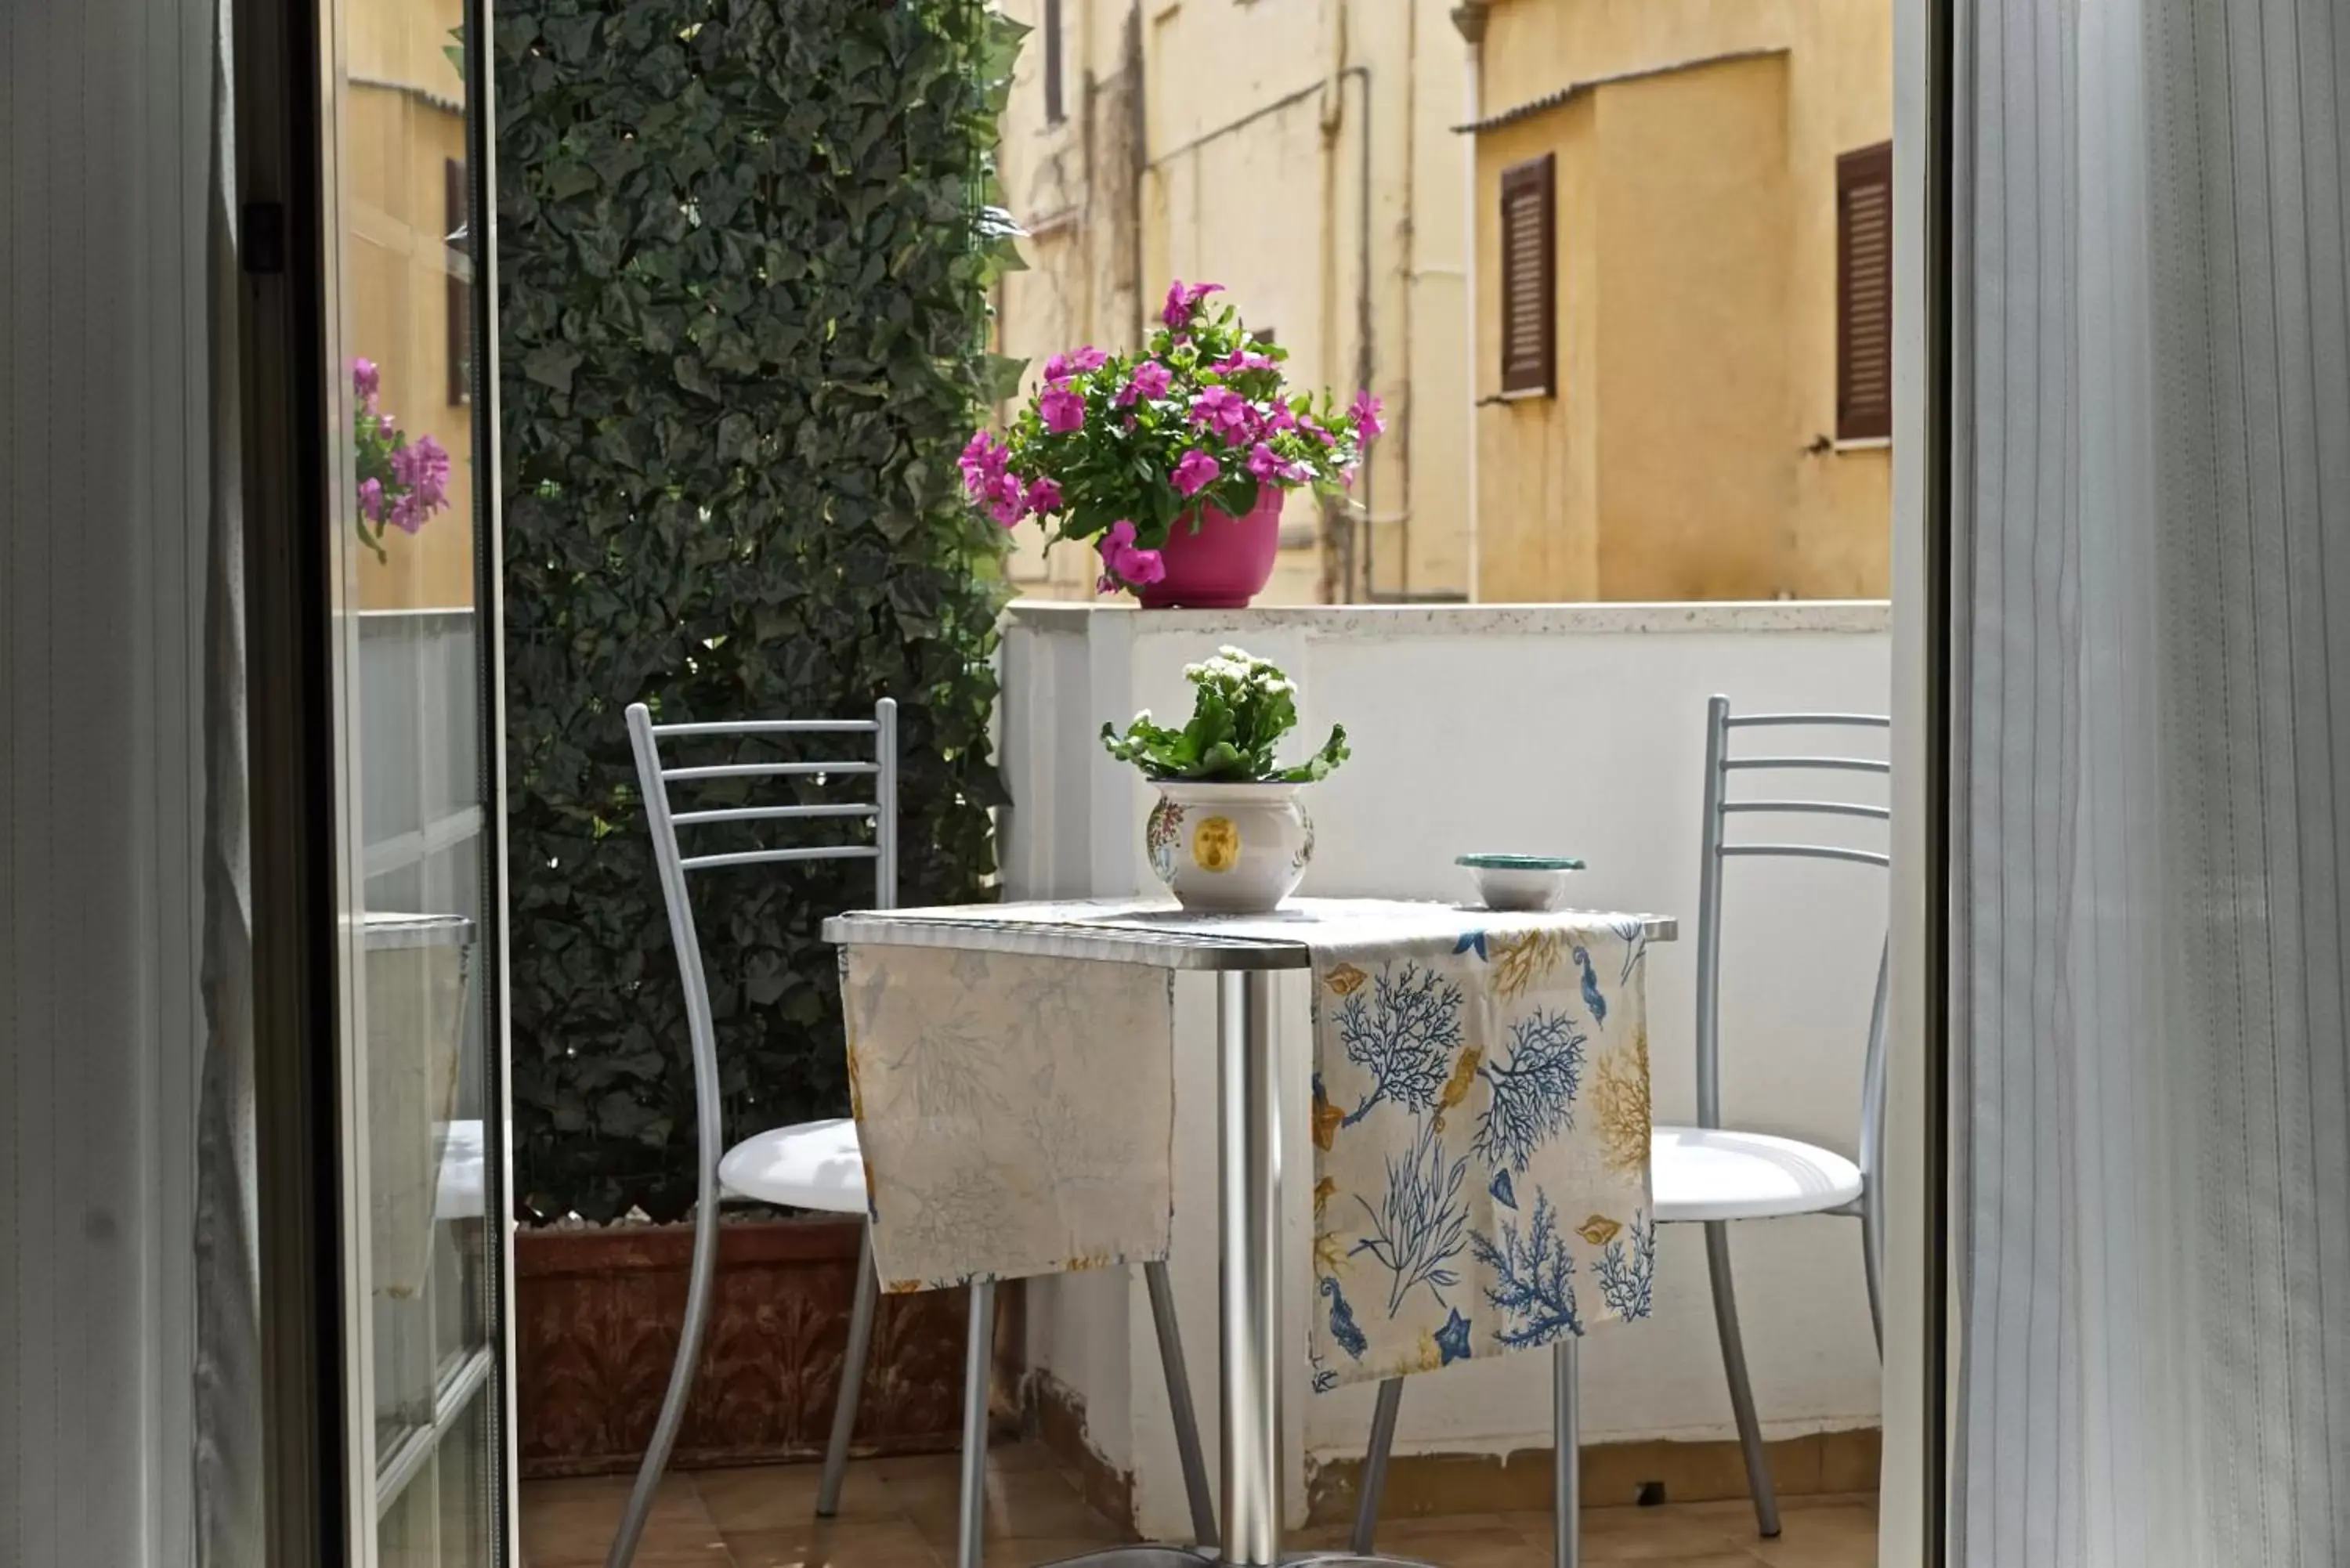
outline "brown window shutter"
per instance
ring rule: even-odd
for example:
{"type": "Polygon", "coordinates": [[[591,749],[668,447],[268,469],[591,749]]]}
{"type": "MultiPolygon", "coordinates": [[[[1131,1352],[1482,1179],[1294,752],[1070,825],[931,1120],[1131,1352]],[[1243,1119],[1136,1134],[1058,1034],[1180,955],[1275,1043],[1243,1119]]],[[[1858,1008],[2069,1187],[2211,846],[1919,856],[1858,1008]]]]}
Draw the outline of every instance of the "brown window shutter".
{"type": "MultiPolygon", "coordinates": [[[[452,265],[446,281],[447,402],[453,406],[470,402],[473,334],[471,283],[466,274],[452,265]]],[[[445,160],[444,164],[444,242],[448,247],[470,257],[469,192],[466,164],[459,160],[445,160]]]]}
{"type": "Polygon", "coordinates": [[[1060,0],[1044,0],[1041,20],[1043,35],[1043,82],[1045,115],[1048,123],[1058,124],[1066,119],[1064,78],[1063,7],[1060,0]]]}
{"type": "Polygon", "coordinates": [[[1555,395],[1555,155],[1548,154],[1505,169],[1501,177],[1501,234],[1500,304],[1502,330],[1501,379],[1503,392],[1555,395]]]}
{"type": "Polygon", "coordinates": [[[1893,226],[1892,147],[1887,142],[1840,156],[1837,164],[1837,440],[1856,441],[1890,438],[1892,428],[1893,226]]]}

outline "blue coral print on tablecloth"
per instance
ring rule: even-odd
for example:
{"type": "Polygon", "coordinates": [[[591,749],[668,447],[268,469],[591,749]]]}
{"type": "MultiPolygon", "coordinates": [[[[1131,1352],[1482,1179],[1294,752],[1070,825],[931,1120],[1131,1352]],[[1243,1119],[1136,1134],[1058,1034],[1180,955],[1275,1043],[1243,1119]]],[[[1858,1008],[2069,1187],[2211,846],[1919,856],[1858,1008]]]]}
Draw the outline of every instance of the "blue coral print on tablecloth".
{"type": "Polygon", "coordinates": [[[1573,1127],[1575,1100],[1579,1088],[1586,1039],[1564,1013],[1537,1010],[1510,1024],[1511,1054],[1478,1069],[1490,1086],[1488,1104],[1479,1116],[1473,1151],[1506,1174],[1523,1174],[1539,1144],[1573,1127]]]}
{"type": "Polygon", "coordinates": [[[1341,1126],[1353,1126],[1384,1100],[1418,1111],[1429,1110],[1451,1075],[1461,1039],[1462,991],[1431,969],[1408,963],[1384,967],[1373,977],[1368,993],[1358,987],[1343,998],[1336,1011],[1336,1029],[1347,1058],[1369,1075],[1370,1086],[1359,1105],[1346,1116],[1341,1126]]]}
{"type": "Polygon", "coordinates": [[[1413,1147],[1400,1158],[1388,1158],[1386,1190],[1378,1208],[1357,1194],[1372,1234],[1351,1248],[1351,1253],[1367,1253],[1387,1272],[1389,1287],[1386,1312],[1390,1320],[1399,1315],[1409,1293],[1425,1284],[1439,1307],[1448,1303],[1444,1293],[1459,1282],[1458,1272],[1447,1265],[1468,1246],[1467,1212],[1461,1197],[1468,1159],[1449,1160],[1433,1124],[1423,1124],[1413,1147]]]}
{"type": "Polygon", "coordinates": [[[1647,1164],[1647,1047],[1641,922],[1587,917],[1526,917],[1435,940],[1402,940],[1315,955],[1313,1133],[1315,1162],[1314,1264],[1319,1308],[1313,1315],[1309,1361],[1315,1391],[1544,1345],[1651,1312],[1654,1245],[1647,1164]],[[1581,1115],[1596,1071],[1602,1096],[1596,1115],[1581,1115]]]}
{"type": "Polygon", "coordinates": [[[1492,1241],[1480,1235],[1474,1239],[1478,1258],[1491,1272],[1493,1282],[1486,1286],[1486,1298],[1502,1316],[1493,1336],[1499,1345],[1512,1349],[1548,1345],[1563,1335],[1582,1334],[1573,1280],[1575,1266],[1559,1230],[1556,1213],[1546,1195],[1537,1191],[1534,1210],[1523,1227],[1504,1220],[1492,1241]]]}

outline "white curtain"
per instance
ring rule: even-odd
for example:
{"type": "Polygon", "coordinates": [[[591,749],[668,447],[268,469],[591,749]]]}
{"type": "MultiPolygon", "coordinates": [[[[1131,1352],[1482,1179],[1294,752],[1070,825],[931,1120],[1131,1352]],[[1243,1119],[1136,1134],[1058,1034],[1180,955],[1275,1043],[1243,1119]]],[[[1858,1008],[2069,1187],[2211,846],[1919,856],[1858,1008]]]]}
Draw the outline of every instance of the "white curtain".
{"type": "Polygon", "coordinates": [[[196,1126],[194,1484],[196,1568],[242,1568],[264,1557],[262,1387],[248,818],[241,460],[237,343],[239,338],[232,16],[226,0],[215,7],[208,213],[208,371],[216,420],[208,466],[203,660],[204,806],[201,841],[203,924],[201,978],[203,1031],[196,1126]]]}
{"type": "Polygon", "coordinates": [[[2350,1564],[2350,1050],[2345,1049],[2345,898],[2350,887],[2350,7],[2329,0],[1975,0],[1960,6],[1956,245],[1960,554],[1956,997],[1967,1114],[1959,1562],[1975,1566],[2350,1564]]]}
{"type": "Polygon", "coordinates": [[[255,1398],[250,1283],[241,1322],[199,1298],[198,1187],[217,1205],[222,1182],[197,1155],[199,1079],[238,1047],[224,976],[243,963],[203,851],[208,833],[244,815],[242,794],[206,790],[241,765],[243,738],[233,704],[239,660],[206,655],[212,631],[234,630],[234,466],[238,426],[231,364],[213,350],[234,341],[229,196],[215,137],[225,112],[216,0],[0,0],[0,1568],[186,1568],[210,1539],[209,1563],[257,1563],[258,1428],[236,1428],[232,1486],[217,1410],[255,1398]],[[208,1392],[196,1369],[206,1355],[220,1373],[208,1392]]]}

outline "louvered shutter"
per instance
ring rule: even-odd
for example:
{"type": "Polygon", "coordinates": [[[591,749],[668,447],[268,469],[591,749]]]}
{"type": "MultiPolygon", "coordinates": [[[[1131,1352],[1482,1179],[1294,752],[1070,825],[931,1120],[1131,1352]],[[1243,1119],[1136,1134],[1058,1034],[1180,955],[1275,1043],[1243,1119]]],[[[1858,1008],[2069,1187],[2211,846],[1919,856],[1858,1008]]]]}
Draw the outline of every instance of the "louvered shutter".
{"type": "Polygon", "coordinates": [[[1837,166],[1837,439],[1844,441],[1883,439],[1891,435],[1892,366],[1892,147],[1887,142],[1840,156],[1837,166]]]}
{"type": "Polygon", "coordinates": [[[1043,84],[1045,117],[1049,124],[1059,124],[1066,119],[1064,82],[1063,7],[1060,0],[1044,0],[1041,22],[1043,33],[1043,84]]]}
{"type": "Polygon", "coordinates": [[[1504,169],[1501,182],[1501,254],[1500,302],[1502,330],[1501,380],[1503,392],[1555,395],[1555,156],[1546,155],[1504,169]]]}

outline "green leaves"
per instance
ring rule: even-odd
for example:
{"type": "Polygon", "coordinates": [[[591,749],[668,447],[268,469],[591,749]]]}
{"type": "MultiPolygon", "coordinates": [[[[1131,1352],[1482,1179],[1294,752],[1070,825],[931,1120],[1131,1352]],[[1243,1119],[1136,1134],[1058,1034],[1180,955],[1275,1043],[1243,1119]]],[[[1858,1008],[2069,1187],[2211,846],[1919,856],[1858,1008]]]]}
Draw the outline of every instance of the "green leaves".
{"type": "Polygon", "coordinates": [[[1228,645],[1215,658],[1187,668],[1185,674],[1196,691],[1193,716],[1180,732],[1156,723],[1146,711],[1138,715],[1122,736],[1107,722],[1100,733],[1106,750],[1115,760],[1134,763],[1153,780],[1251,783],[1307,783],[1321,780],[1350,755],[1342,727],[1336,727],[1323,747],[1304,763],[1284,769],[1274,760],[1276,745],[1297,724],[1294,685],[1277,667],[1228,645]]]}
{"type": "MultiPolygon", "coordinates": [[[[514,0],[494,19],[506,592],[515,1108],[523,1217],[679,1216],[693,1199],[695,1127],[683,1004],[621,714],[642,699],[665,721],[863,716],[882,694],[899,701],[901,902],[986,898],[995,868],[991,808],[1005,803],[988,742],[1003,533],[963,502],[954,459],[1008,369],[984,352],[986,291],[1010,245],[983,225],[1008,25],[981,4],[843,5],[837,0],[514,0]]],[[[847,1092],[834,954],[816,937],[824,916],[875,899],[869,864],[831,862],[703,876],[691,886],[724,1072],[725,1137],[844,1110],[847,1092]]],[[[712,853],[781,839],[718,826],[693,842],[712,853]]],[[[852,799],[838,782],[797,798],[852,799]]]]}

